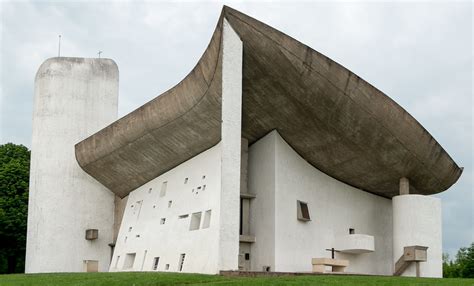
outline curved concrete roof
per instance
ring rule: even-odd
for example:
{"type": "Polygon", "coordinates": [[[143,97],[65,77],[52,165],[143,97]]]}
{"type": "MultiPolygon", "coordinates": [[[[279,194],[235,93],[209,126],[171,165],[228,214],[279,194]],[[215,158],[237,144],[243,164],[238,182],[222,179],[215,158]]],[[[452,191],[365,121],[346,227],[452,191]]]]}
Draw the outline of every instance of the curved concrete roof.
{"type": "Polygon", "coordinates": [[[383,93],[347,69],[318,52],[277,30],[231,8],[224,7],[211,41],[196,67],[177,85],[151,101],[76,145],[76,156],[81,168],[122,198],[136,188],[211,147],[221,140],[221,103],[222,53],[221,40],[224,17],[243,40],[244,50],[243,69],[242,134],[251,144],[274,129],[310,164],[334,178],[366,191],[390,198],[398,194],[400,177],[407,177],[410,181],[410,193],[432,194],[444,191],[457,181],[462,171],[435,139],[405,110],[383,93]]]}

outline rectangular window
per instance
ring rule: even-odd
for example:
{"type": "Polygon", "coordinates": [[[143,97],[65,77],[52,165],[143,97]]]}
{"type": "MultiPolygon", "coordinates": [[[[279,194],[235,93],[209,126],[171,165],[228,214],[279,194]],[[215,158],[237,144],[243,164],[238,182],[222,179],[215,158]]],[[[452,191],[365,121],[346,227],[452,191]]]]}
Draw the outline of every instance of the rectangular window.
{"type": "Polygon", "coordinates": [[[203,229],[208,228],[210,227],[211,215],[211,210],[207,210],[204,214],[204,218],[202,227],[203,229]]]}
{"type": "Polygon", "coordinates": [[[166,221],[166,218],[161,218],[160,223],[160,225],[164,225],[166,221]]]}
{"type": "Polygon", "coordinates": [[[132,269],[135,261],[136,253],[127,253],[125,257],[124,266],[123,264],[123,269],[132,269]]]}
{"type": "Polygon", "coordinates": [[[167,185],[167,181],[166,181],[162,183],[162,185],[160,193],[160,197],[164,197],[166,195],[167,185]]]}
{"type": "Polygon", "coordinates": [[[169,270],[169,264],[166,264],[165,266],[165,270],[169,270]]]}
{"type": "Polygon", "coordinates": [[[190,227],[189,229],[190,231],[194,230],[198,230],[200,226],[201,218],[201,212],[196,212],[198,213],[193,213],[191,217],[190,227]]]}
{"type": "Polygon", "coordinates": [[[298,200],[297,203],[297,219],[303,221],[310,221],[310,215],[308,205],[306,202],[303,202],[298,200]]]}
{"type": "Polygon", "coordinates": [[[182,219],[186,218],[190,215],[186,214],[183,214],[185,215],[181,215],[177,218],[182,219]]]}
{"type": "Polygon", "coordinates": [[[152,270],[157,270],[159,262],[160,257],[154,257],[153,262],[152,270]]]}
{"type": "Polygon", "coordinates": [[[188,178],[185,178],[184,183],[185,184],[189,183],[188,182],[188,178]]]}
{"type": "Polygon", "coordinates": [[[355,234],[355,229],[353,228],[349,228],[349,234],[355,234]]]}
{"type": "Polygon", "coordinates": [[[140,271],[143,271],[144,264],[146,259],[147,254],[147,250],[145,250],[144,253],[141,266],[140,271]]]}
{"type": "Polygon", "coordinates": [[[172,203],[171,199],[168,203],[168,208],[171,208],[172,204],[172,203]]]}
{"type": "Polygon", "coordinates": [[[138,220],[140,215],[143,202],[143,200],[141,200],[136,202],[136,206],[135,206],[133,214],[136,215],[137,220],[138,220]]]}
{"type": "Polygon", "coordinates": [[[184,253],[180,255],[180,258],[178,266],[178,271],[180,271],[181,272],[183,268],[185,257],[185,253],[184,253]]]}
{"type": "Polygon", "coordinates": [[[119,267],[118,266],[119,261],[120,257],[120,256],[121,255],[117,256],[115,263],[115,268],[119,267]]]}

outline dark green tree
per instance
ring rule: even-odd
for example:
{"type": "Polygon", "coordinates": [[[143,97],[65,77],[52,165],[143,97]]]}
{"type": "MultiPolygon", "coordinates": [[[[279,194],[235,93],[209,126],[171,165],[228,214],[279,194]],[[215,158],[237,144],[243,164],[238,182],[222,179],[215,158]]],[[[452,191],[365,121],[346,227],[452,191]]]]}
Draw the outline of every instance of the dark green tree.
{"type": "Polygon", "coordinates": [[[472,244],[468,247],[464,247],[459,250],[456,256],[456,261],[459,266],[459,277],[468,278],[474,278],[474,243],[470,243],[472,244]]]}
{"type": "Polygon", "coordinates": [[[0,146],[0,273],[16,273],[24,271],[24,263],[26,243],[27,209],[28,203],[29,170],[30,160],[30,152],[25,146],[8,143],[0,146]]]}
{"type": "Polygon", "coordinates": [[[443,277],[446,278],[452,278],[459,277],[457,264],[456,264],[450,259],[448,254],[447,253],[443,253],[442,260],[443,258],[443,277]]]}
{"type": "Polygon", "coordinates": [[[448,278],[474,278],[474,243],[470,243],[472,244],[468,247],[463,247],[459,249],[454,260],[450,260],[448,254],[443,254],[443,277],[448,278]]]}

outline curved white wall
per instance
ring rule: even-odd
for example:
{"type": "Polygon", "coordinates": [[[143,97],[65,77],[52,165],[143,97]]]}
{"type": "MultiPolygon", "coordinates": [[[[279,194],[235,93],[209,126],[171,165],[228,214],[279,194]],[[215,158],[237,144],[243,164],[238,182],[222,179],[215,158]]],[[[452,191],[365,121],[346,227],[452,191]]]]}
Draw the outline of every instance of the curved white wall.
{"type": "Polygon", "coordinates": [[[99,260],[99,271],[107,271],[111,253],[108,244],[113,241],[114,195],[82,170],[76,160],[74,150],[75,144],[114,121],[117,116],[118,92],[118,67],[111,59],[61,58],[49,58],[41,66],[36,74],[33,124],[27,240],[26,265],[25,272],[76,272],[83,271],[83,260],[99,260]],[[85,231],[89,228],[99,228],[99,239],[92,241],[85,240],[85,231]]]}
{"type": "MultiPolygon", "coordinates": [[[[420,262],[420,275],[423,277],[442,277],[442,244],[441,209],[441,200],[437,198],[419,195],[401,195],[393,198],[393,238],[394,264],[399,259],[403,252],[403,247],[408,246],[419,245],[428,247],[427,254],[427,262],[420,262]]],[[[415,264],[413,263],[401,276],[416,276],[415,264]]]]}
{"type": "Polygon", "coordinates": [[[392,213],[391,200],[354,188],[327,175],[313,167],[292,149],[275,130],[249,147],[249,192],[255,194],[256,198],[251,201],[251,219],[250,224],[251,234],[256,235],[256,242],[251,245],[251,260],[252,270],[262,270],[262,266],[271,266],[271,271],[308,272],[312,269],[311,258],[331,258],[331,253],[325,249],[340,247],[337,242],[349,234],[349,228],[354,228],[356,234],[372,235],[374,241],[372,246],[376,251],[368,253],[336,253],[336,258],[350,260],[346,272],[385,275],[392,275],[392,213]],[[297,200],[307,202],[312,221],[304,222],[297,220],[297,200]]]}

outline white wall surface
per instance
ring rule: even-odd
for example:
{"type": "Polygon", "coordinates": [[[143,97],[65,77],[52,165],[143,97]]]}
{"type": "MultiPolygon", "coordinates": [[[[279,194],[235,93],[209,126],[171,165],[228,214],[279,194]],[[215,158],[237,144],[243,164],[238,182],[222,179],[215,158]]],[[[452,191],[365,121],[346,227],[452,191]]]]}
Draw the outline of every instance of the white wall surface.
{"type": "Polygon", "coordinates": [[[242,42],[229,23],[224,18],[223,37],[222,83],[222,123],[221,127],[222,141],[222,183],[220,195],[220,202],[222,209],[220,213],[219,250],[219,270],[238,270],[239,242],[240,181],[241,169],[241,134],[242,94],[242,65],[243,47],[242,42]]]}
{"type": "Polygon", "coordinates": [[[346,271],[350,272],[392,275],[392,213],[391,200],[368,193],[345,184],[321,172],[309,164],[294,151],[280,136],[277,132],[273,131],[249,148],[249,188],[258,195],[252,202],[252,229],[256,231],[256,242],[252,246],[252,266],[254,270],[261,270],[263,262],[257,253],[268,253],[264,259],[271,261],[272,235],[274,235],[274,271],[311,271],[311,258],[331,257],[331,253],[324,249],[335,247],[336,239],[349,233],[349,228],[354,228],[356,233],[375,236],[375,252],[362,254],[350,254],[336,253],[336,258],[348,259],[350,264],[346,271]],[[308,203],[311,221],[305,222],[297,220],[297,200],[308,203]],[[271,188],[272,175],[275,179],[274,184],[275,193],[272,199],[271,188]],[[264,252],[261,248],[268,248],[264,252]]]}
{"type": "Polygon", "coordinates": [[[275,269],[275,144],[276,136],[272,135],[267,135],[249,147],[248,164],[248,191],[257,196],[250,201],[250,234],[255,235],[256,239],[256,243],[251,244],[251,269],[261,271],[263,266],[270,266],[272,271],[275,269]]]}
{"type": "Polygon", "coordinates": [[[26,259],[26,272],[83,272],[83,260],[99,260],[99,271],[107,271],[110,260],[111,251],[108,245],[113,240],[114,204],[114,195],[82,170],[76,160],[74,150],[75,144],[114,121],[117,117],[118,91],[118,69],[115,63],[109,59],[50,58],[42,64],[37,73],[35,83],[31,164],[26,259]],[[92,241],[85,240],[85,231],[90,228],[99,229],[99,239],[92,241]]]}
{"type": "MultiPolygon", "coordinates": [[[[420,275],[423,277],[442,277],[442,231],[441,208],[441,200],[438,198],[419,195],[401,195],[393,197],[393,232],[394,236],[393,243],[393,259],[394,263],[399,259],[403,252],[403,247],[416,245],[427,246],[427,262],[420,262],[420,275]]],[[[416,272],[415,263],[412,263],[401,276],[416,276],[416,272]]]]}
{"type": "Polygon", "coordinates": [[[221,143],[213,147],[187,161],[138,188],[130,193],[116,244],[110,271],[152,271],[154,257],[160,257],[157,271],[178,271],[179,258],[182,253],[186,254],[182,272],[189,272],[214,274],[218,272],[219,213],[220,209],[220,203],[219,194],[221,190],[221,143]],[[189,231],[192,214],[201,212],[201,219],[198,230],[189,231]],[[125,258],[127,253],[137,253],[132,269],[124,269],[125,258]],[[205,214],[206,210],[212,210],[209,228],[203,228],[205,214]],[[166,182],[166,194],[161,197],[163,182],[166,182]],[[165,224],[159,224],[162,218],[166,219],[165,224]],[[183,215],[189,215],[185,218],[178,218],[183,215]],[[165,270],[168,263],[169,269],[165,270]],[[171,207],[168,207],[171,200],[171,207]]]}

